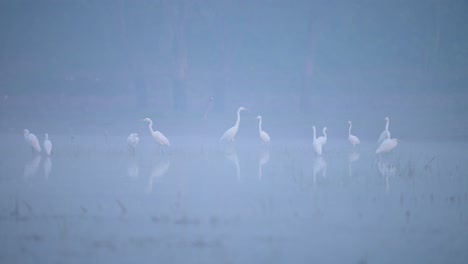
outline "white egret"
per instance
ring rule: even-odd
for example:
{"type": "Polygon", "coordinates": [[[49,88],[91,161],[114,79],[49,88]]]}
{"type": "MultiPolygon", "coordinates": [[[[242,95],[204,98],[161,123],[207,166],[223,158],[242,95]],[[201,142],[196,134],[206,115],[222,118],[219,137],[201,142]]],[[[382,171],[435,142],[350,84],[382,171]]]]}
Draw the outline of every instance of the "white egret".
{"type": "Polygon", "coordinates": [[[136,146],[138,145],[139,141],[139,137],[137,133],[131,133],[127,138],[127,142],[129,150],[134,154],[135,152],[136,146]]]}
{"type": "Polygon", "coordinates": [[[45,133],[45,138],[43,144],[44,149],[47,156],[50,156],[51,154],[52,148],[52,144],[48,137],[48,135],[49,134],[45,133]]]}
{"type": "Polygon", "coordinates": [[[349,142],[353,145],[353,148],[355,148],[355,145],[360,144],[360,141],[358,137],[354,135],[351,134],[352,124],[352,122],[350,121],[348,121],[349,125],[349,133],[348,138],[349,142]]]}
{"type": "Polygon", "coordinates": [[[165,147],[163,146],[169,147],[170,145],[170,143],[167,137],[164,136],[161,132],[153,130],[153,122],[150,118],[146,118],[141,121],[144,121],[148,122],[148,127],[151,134],[154,139],[160,147],[165,147]]]}
{"type": "Polygon", "coordinates": [[[266,132],[262,130],[262,118],[260,115],[255,118],[259,120],[259,132],[260,138],[262,141],[262,143],[266,145],[270,143],[270,137],[266,132]]]}
{"type": "Polygon", "coordinates": [[[31,147],[33,152],[35,151],[39,153],[40,151],[41,153],[41,148],[37,137],[32,133],[30,133],[28,129],[24,129],[24,137],[26,141],[31,147]]]}
{"type": "Polygon", "coordinates": [[[313,126],[313,146],[314,150],[318,156],[322,155],[322,144],[317,140],[316,135],[316,128],[317,127],[313,126]]]}
{"type": "Polygon", "coordinates": [[[382,153],[386,153],[392,151],[397,145],[399,141],[398,139],[394,138],[392,139],[385,139],[380,145],[377,149],[375,153],[377,154],[382,153]]]}
{"type": "Polygon", "coordinates": [[[323,136],[318,137],[317,140],[318,141],[323,145],[325,145],[327,142],[327,127],[324,127],[322,131],[323,132],[323,136]]]}
{"type": "Polygon", "coordinates": [[[220,143],[222,141],[229,141],[233,142],[235,137],[237,133],[239,128],[240,118],[240,112],[248,109],[244,107],[239,107],[237,111],[237,120],[234,126],[230,128],[224,133],[220,139],[220,143]]]}
{"type": "Polygon", "coordinates": [[[385,117],[385,119],[384,119],[386,122],[385,129],[381,134],[378,140],[378,143],[380,146],[385,139],[390,139],[391,135],[390,131],[388,130],[389,126],[389,117],[385,117]]]}

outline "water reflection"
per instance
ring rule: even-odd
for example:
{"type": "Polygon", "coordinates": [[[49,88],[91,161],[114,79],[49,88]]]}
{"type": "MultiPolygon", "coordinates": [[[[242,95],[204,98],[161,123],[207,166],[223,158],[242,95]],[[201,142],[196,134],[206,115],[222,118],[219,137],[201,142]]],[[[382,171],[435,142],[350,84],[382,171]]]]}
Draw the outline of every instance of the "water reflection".
{"type": "Polygon", "coordinates": [[[357,152],[352,151],[348,156],[348,176],[352,176],[352,163],[353,163],[359,160],[360,156],[361,155],[357,152]]]}
{"type": "Polygon", "coordinates": [[[321,174],[324,177],[326,177],[327,168],[327,164],[325,159],[321,156],[316,156],[313,163],[313,180],[315,185],[316,181],[317,175],[321,174]]]}
{"type": "Polygon", "coordinates": [[[377,166],[380,173],[384,178],[385,176],[386,192],[389,192],[389,178],[394,176],[396,172],[397,167],[388,161],[383,159],[381,159],[377,161],[377,166]]]}
{"type": "Polygon", "coordinates": [[[168,158],[166,157],[165,157],[160,160],[153,166],[145,192],[147,193],[151,193],[152,192],[153,186],[154,181],[159,179],[166,174],[170,166],[170,162],[168,158]]]}
{"type": "Polygon", "coordinates": [[[36,175],[37,172],[40,164],[41,159],[41,155],[34,155],[30,160],[26,162],[24,169],[24,176],[25,178],[29,178],[35,175],[36,175]]]}
{"type": "Polygon", "coordinates": [[[262,178],[262,169],[263,165],[264,165],[269,162],[270,156],[269,150],[267,149],[263,149],[260,153],[259,160],[259,164],[258,177],[260,181],[262,178]]]}
{"type": "Polygon", "coordinates": [[[240,180],[240,169],[239,160],[235,146],[231,144],[232,145],[227,145],[224,151],[224,154],[226,158],[232,162],[233,162],[236,167],[236,175],[238,180],[240,180]]]}
{"type": "Polygon", "coordinates": [[[138,178],[139,174],[139,165],[137,159],[133,158],[132,158],[128,160],[127,165],[127,173],[130,178],[134,179],[138,178]]]}
{"type": "Polygon", "coordinates": [[[207,120],[208,113],[209,113],[213,106],[214,101],[214,97],[210,96],[209,99],[207,106],[204,113],[203,119],[206,120],[207,120]]]}
{"type": "Polygon", "coordinates": [[[45,179],[47,180],[51,172],[52,166],[52,162],[50,157],[48,156],[47,156],[44,161],[43,163],[44,173],[45,179]]]}

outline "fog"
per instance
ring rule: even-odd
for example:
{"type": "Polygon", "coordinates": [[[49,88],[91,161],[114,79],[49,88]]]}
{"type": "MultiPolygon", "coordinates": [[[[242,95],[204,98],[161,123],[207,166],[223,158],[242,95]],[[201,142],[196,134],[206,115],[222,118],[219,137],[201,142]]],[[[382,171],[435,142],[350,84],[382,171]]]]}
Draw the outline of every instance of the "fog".
{"type": "Polygon", "coordinates": [[[464,1],[279,1],[184,0],[106,1],[8,1],[0,1],[0,135],[2,139],[0,189],[0,262],[142,262],[256,263],[261,262],[398,263],[465,263],[468,257],[466,149],[468,136],[465,113],[468,99],[468,4],[464,1]],[[399,138],[398,146],[388,153],[376,155],[377,141],[385,126],[385,116],[390,118],[391,138],[399,138]],[[41,146],[46,132],[53,144],[52,155],[32,152],[22,133],[25,128],[36,135],[41,146]],[[236,124],[236,111],[241,106],[249,109],[240,113],[240,126],[233,142],[219,141],[225,131],[236,124]],[[143,118],[152,118],[153,126],[170,140],[170,147],[159,147],[143,118]],[[329,136],[321,154],[314,152],[312,126],[320,137],[325,126],[329,136]],[[257,116],[262,115],[262,128],[271,138],[270,144],[261,144],[257,116]],[[348,141],[348,121],[352,121],[352,131],[361,141],[354,149],[348,141]],[[131,132],[139,134],[139,144],[130,152],[126,139],[131,132]]]}

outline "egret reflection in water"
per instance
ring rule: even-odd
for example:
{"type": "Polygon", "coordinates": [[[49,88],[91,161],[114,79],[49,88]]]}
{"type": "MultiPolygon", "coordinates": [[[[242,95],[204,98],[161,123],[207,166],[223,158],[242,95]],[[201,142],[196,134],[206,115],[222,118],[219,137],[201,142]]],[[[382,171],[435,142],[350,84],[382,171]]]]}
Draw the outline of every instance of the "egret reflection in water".
{"type": "Polygon", "coordinates": [[[353,163],[359,160],[360,156],[359,152],[352,151],[354,152],[349,153],[348,158],[348,176],[352,176],[352,163],[353,163]]]}
{"type": "Polygon", "coordinates": [[[170,160],[166,157],[164,157],[155,164],[152,169],[149,178],[148,184],[146,188],[146,193],[151,193],[153,189],[153,185],[155,181],[156,179],[156,181],[162,177],[168,172],[170,165],[170,160]]]}
{"type": "Polygon", "coordinates": [[[238,180],[240,180],[240,167],[239,160],[235,146],[231,144],[227,145],[224,151],[224,156],[233,163],[236,167],[236,175],[238,180]]]}
{"type": "Polygon", "coordinates": [[[269,162],[270,158],[270,154],[269,149],[264,149],[260,151],[259,161],[258,176],[259,180],[263,179],[262,178],[262,167],[269,162]]]}
{"type": "Polygon", "coordinates": [[[24,169],[24,176],[25,178],[29,178],[34,176],[37,174],[41,160],[41,155],[37,155],[39,154],[35,155],[32,158],[26,162],[24,169]]]}
{"type": "Polygon", "coordinates": [[[44,174],[45,178],[48,179],[52,169],[52,162],[50,156],[46,156],[46,157],[43,162],[44,174]]]}
{"type": "Polygon", "coordinates": [[[130,178],[134,179],[138,178],[139,174],[139,167],[138,160],[135,158],[130,158],[127,162],[127,173],[130,178]]]}
{"type": "Polygon", "coordinates": [[[397,169],[396,166],[391,163],[387,160],[383,159],[381,159],[377,161],[377,167],[381,175],[385,178],[386,192],[389,192],[389,178],[394,176],[396,172],[397,169]]]}
{"type": "Polygon", "coordinates": [[[316,156],[313,162],[313,180],[315,185],[316,181],[317,175],[321,174],[321,176],[326,177],[327,169],[327,163],[325,159],[321,156],[316,156]]]}

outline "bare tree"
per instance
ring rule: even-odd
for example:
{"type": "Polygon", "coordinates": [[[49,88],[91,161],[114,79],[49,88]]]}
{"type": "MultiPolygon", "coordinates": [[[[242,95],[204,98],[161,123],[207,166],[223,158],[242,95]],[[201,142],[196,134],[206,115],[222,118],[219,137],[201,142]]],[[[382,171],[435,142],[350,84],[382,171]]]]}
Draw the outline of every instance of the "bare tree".
{"type": "Polygon", "coordinates": [[[175,3],[177,4],[175,16],[175,44],[176,68],[176,72],[175,81],[173,89],[173,95],[174,107],[176,111],[186,112],[187,108],[187,87],[186,82],[188,70],[188,51],[186,34],[187,28],[187,19],[189,4],[186,0],[180,0],[175,3]]]}
{"type": "Polygon", "coordinates": [[[300,93],[300,109],[303,113],[311,109],[313,85],[314,63],[315,41],[314,35],[315,36],[313,28],[313,12],[311,12],[311,16],[308,27],[307,34],[307,40],[306,53],[304,73],[304,81],[300,93]]]}

